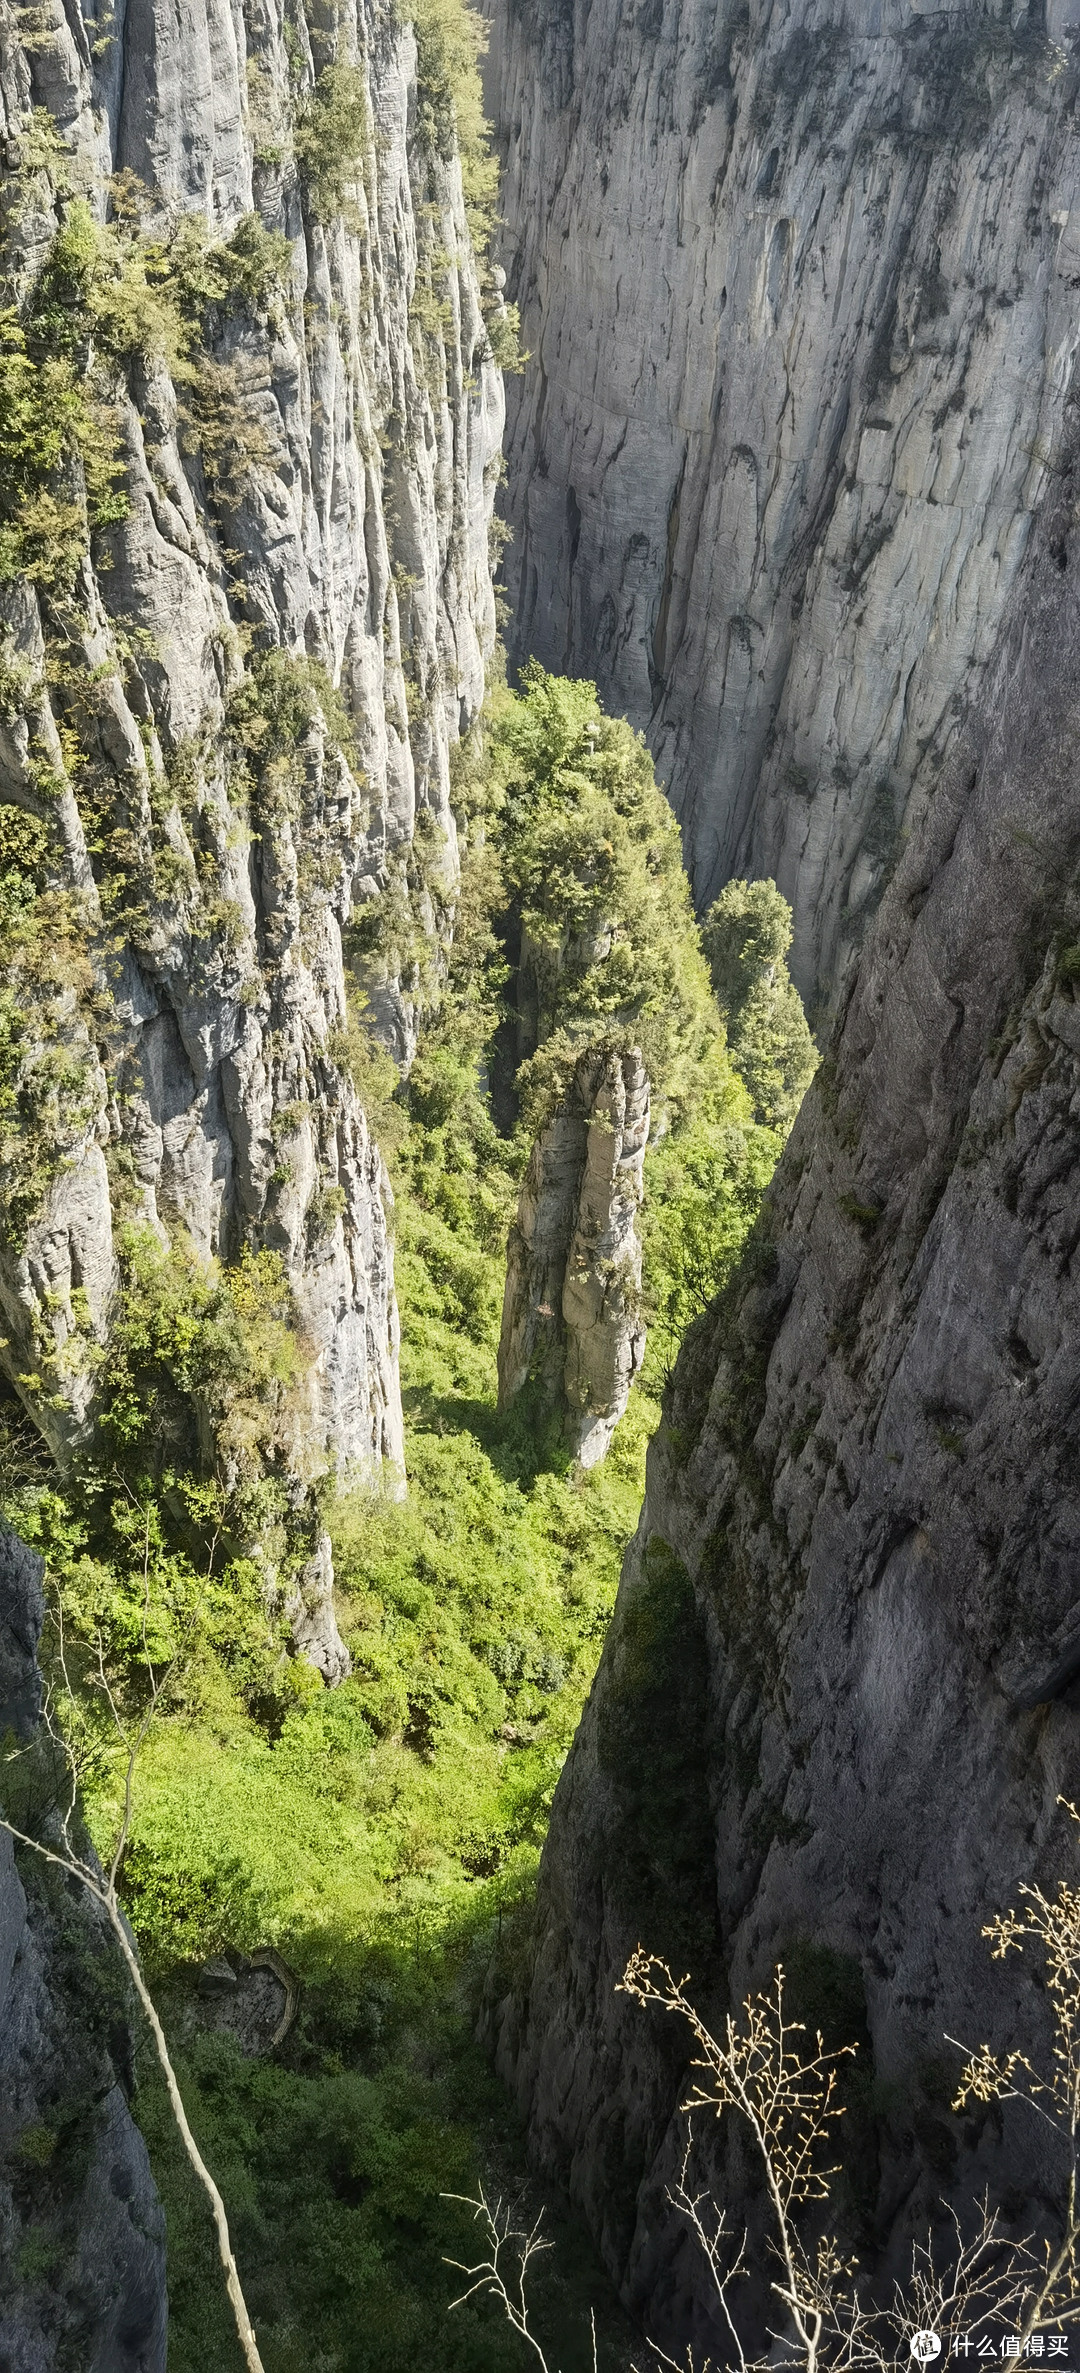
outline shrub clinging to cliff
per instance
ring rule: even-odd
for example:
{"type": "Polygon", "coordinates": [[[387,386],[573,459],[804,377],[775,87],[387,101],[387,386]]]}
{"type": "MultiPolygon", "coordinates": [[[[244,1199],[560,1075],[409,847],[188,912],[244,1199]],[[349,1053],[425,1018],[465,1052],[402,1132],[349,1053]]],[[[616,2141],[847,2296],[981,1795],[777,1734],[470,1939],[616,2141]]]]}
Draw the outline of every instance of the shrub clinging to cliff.
{"type": "Polygon", "coordinates": [[[701,937],[733,1060],[750,1093],[758,1123],[785,1131],[792,1123],[816,1065],[816,1053],[799,995],[788,975],[786,959],[792,936],[791,910],[772,880],[730,882],[705,916],[701,937]]]}

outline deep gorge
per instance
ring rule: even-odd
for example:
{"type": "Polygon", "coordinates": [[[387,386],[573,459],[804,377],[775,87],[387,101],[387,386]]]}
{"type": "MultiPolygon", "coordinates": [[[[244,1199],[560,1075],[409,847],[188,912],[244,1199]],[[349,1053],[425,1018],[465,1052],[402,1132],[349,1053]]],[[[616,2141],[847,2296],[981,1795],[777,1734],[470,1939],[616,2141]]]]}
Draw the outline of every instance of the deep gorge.
{"type": "MultiPolygon", "coordinates": [[[[523,2349],[490,2299],[451,2310],[477,2181],[552,2221],[535,2311],[551,2363],[625,2368],[647,2344],[731,2355],[704,2260],[676,2212],[686,2051],[616,1985],[637,1945],[686,1969],[714,2026],[783,1960],[796,2014],[857,2054],[835,2200],[841,2243],[881,2279],[983,2192],[1055,2235],[1058,2166],[1019,2107],[954,2102],[957,2038],[1049,2057],[1049,2002],[1024,1965],[991,1962],[980,1925],[1070,1871],[1075,1772],[1077,907],[1076,60],[1068,24],[989,11],[497,5],[484,41],[464,4],[0,10],[3,163],[0,337],[0,1507],[0,1805],[25,1842],[0,1831],[0,2373],[189,2373],[241,2363],[206,2215],[115,1951],[84,1890],[43,1863],[67,1788],[120,1889],[202,2147],[221,2184],[265,2368],[514,2373],[523,2349]]],[[[757,2191],[727,2123],[694,2164],[761,2239],[757,2191]]]]}

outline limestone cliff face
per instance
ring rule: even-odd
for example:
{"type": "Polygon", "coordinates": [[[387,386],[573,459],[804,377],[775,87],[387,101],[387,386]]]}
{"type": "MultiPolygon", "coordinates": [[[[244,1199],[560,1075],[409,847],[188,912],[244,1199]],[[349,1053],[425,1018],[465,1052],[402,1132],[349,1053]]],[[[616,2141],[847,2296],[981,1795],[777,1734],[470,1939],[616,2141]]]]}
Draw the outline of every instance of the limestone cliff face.
{"type": "MultiPolygon", "coordinates": [[[[167,2314],[164,2225],[143,2140],[128,2108],[131,2051],[123,1975],[114,1947],[85,1893],[70,1890],[31,1857],[20,1878],[9,1838],[0,1832],[0,2360],[23,2373],[47,2373],[75,2363],[87,2373],[165,2373],[167,2314]]],[[[28,1741],[40,1713],[40,1683],[35,1659],[42,1618],[41,1563],[6,1532],[0,1534],[0,1735],[28,1741]]]]}
{"type": "Polygon", "coordinates": [[[493,0],[489,100],[503,150],[508,294],[519,300],[531,366],[510,393],[508,504],[515,537],[507,557],[517,651],[598,679],[603,698],[646,730],[680,820],[699,907],[733,875],[772,875],[795,908],[794,978],[811,1008],[832,997],[846,949],[857,941],[982,684],[1039,499],[1056,462],[1078,323],[1080,148],[1065,6],[1004,19],[994,7],[955,14],[883,0],[794,0],[664,0],[629,12],[614,0],[493,0]]]}
{"type": "Polygon", "coordinates": [[[650,1458],[647,1498],[594,1693],[554,1802],[529,1992],[499,2011],[502,2059],[528,2115],[534,2148],[585,2209],[625,2293],[663,2334],[711,2337],[700,2265],[663,2201],[679,2150],[672,2043],[612,1989],[638,1940],[690,1969],[706,2008],[743,1995],[783,1955],[840,1969],[864,2016],[881,2108],[861,2181],[871,2246],[896,2245],[943,2191],[963,2207],[987,2185],[1046,2214],[1061,2172],[1019,2112],[961,2121],[949,2115],[950,2036],[1046,2053],[1045,2000],[1020,1961],[992,1964],[979,1927],[1026,1882],[1075,1872],[1076,1836],[1058,1801],[1080,1790],[1080,1487],[1074,1446],[1080,1351],[1077,1257],[1080,1087],[1080,572],[1078,407],[1070,398],[1056,484],[1021,567],[979,707],[904,854],[868,939],[831,1047],[783,1157],[760,1234],[727,1299],[688,1339],[650,1458]]]}
{"type": "Polygon", "coordinates": [[[543,1401],[563,1410],[567,1440],[581,1467],[591,1467],[604,1458],[644,1354],[645,1336],[640,1313],[642,1253],[636,1230],[650,1117],[649,1082],[638,1050],[621,1051],[591,1047],[576,1065],[568,1092],[534,1144],[509,1241],[498,1367],[500,1408],[507,1408],[533,1380],[543,1401]]]}
{"type": "MultiPolygon", "coordinates": [[[[172,255],[183,232],[222,245],[276,234],[276,281],[210,304],[185,367],[137,339],[110,377],[126,515],[94,532],[68,588],[4,582],[0,799],[45,822],[55,839],[50,888],[79,947],[16,1031],[0,1274],[5,1368],[61,1454],[84,1428],[116,1283],[116,1226],[121,1217],[186,1235],[201,1256],[234,1259],[244,1245],[278,1252],[293,1290],[307,1363],[303,1470],[403,1455],[387,1187],[351,1053],[341,935],[354,906],[398,881],[415,842],[423,857],[422,904],[434,927],[452,901],[456,867],[448,752],[479,706],[495,627],[487,540],[503,413],[453,147],[435,140],[420,103],[415,35],[387,0],[348,6],[323,20],[210,0],[164,14],[138,0],[98,18],[49,1],[0,25],[8,293],[22,304],[79,196],[99,223],[118,205],[142,209],[142,238],[172,255]]],[[[386,978],[372,992],[384,1035],[406,1057],[414,1024],[407,980],[386,978]]]]}

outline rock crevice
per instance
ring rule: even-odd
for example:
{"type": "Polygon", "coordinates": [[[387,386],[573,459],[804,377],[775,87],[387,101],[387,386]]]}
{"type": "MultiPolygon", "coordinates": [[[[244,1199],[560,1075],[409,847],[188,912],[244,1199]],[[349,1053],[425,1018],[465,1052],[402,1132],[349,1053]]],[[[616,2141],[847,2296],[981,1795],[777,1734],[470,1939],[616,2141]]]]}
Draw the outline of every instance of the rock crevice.
{"type": "MultiPolygon", "coordinates": [[[[20,1873],[8,1834],[0,1830],[0,2357],[21,2373],[52,2373],[75,2362],[89,2373],[165,2373],[167,2319],[164,2224],[143,2139],[129,2109],[132,2049],[125,1980],[115,1947],[90,1897],[26,1855],[20,1873]]],[[[40,1718],[41,1688],[36,1659],[43,1614],[40,1561],[6,1531],[0,1531],[0,1737],[28,1745],[40,1718]]]]}

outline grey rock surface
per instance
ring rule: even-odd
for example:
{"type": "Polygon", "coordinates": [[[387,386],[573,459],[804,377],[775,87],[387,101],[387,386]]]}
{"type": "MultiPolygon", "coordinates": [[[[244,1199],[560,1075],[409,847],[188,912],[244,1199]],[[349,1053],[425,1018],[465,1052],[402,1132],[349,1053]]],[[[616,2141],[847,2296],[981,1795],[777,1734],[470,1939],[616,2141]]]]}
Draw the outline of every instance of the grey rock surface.
{"type": "Polygon", "coordinates": [[[684,830],[687,865],[702,909],[732,875],[773,876],[795,909],[794,978],[813,1016],[822,1014],[982,685],[1038,503],[1056,464],[1078,324],[1080,153],[1068,8],[954,11],[890,0],[664,0],[630,11],[613,0],[492,0],[488,101],[504,156],[505,266],[533,361],[509,391],[507,574],[515,654],[597,679],[602,697],[646,731],[684,830]]]}
{"type": "Polygon", "coordinates": [[[177,1996],[172,2008],[188,2041],[201,2028],[230,2035],[245,2054],[256,2058],[280,2047],[294,2022],[299,1999],[299,1982],[274,1949],[264,1947],[250,1956],[236,1954],[207,1961],[199,1972],[195,1999],[177,1996]]]}
{"type": "Polygon", "coordinates": [[[350,1659],[339,1632],[334,1608],[332,1547],[328,1534],[320,1532],[312,1555],[301,1568],[286,1608],[290,1617],[293,1636],[300,1651],[321,1673],[325,1682],[332,1687],[350,1671],[350,1659]]]}
{"type": "MultiPolygon", "coordinates": [[[[125,1984],[117,1956],[86,1892],[24,1856],[21,1876],[8,1835],[0,1831],[0,2362],[13,2373],[57,2373],[74,2364],[87,2373],[165,2373],[167,2318],[164,2226],[144,2143],[127,2104],[131,2049],[125,1984]]],[[[26,1742],[36,1725],[41,1698],[36,1651],[43,1613],[40,1560],[6,1531],[0,1531],[0,1737],[26,1742]]]]}
{"type": "MultiPolygon", "coordinates": [[[[0,128],[10,180],[9,252],[27,284],[64,213],[61,172],[25,164],[31,109],[46,110],[62,144],[63,172],[103,219],[108,175],[130,170],[145,183],[151,231],[197,215],[223,241],[249,216],[288,241],[291,278],[278,295],[215,316],[205,361],[238,438],[224,484],[192,428],[189,383],[146,356],[117,381],[129,513],[96,538],[63,622],[64,683],[57,668],[57,618],[23,580],[3,587],[0,801],[60,820],[65,890],[80,897],[98,969],[96,1006],[78,980],[55,1002],[43,1059],[61,1061],[72,1084],[49,1128],[47,1178],[6,1176],[0,1280],[4,1367],[59,1456],[84,1436],[115,1291],[120,1220],[186,1241],[205,1262],[267,1247],[285,1263],[305,1352],[305,1387],[280,1456],[302,1486],[327,1466],[403,1460],[388,1179],[353,1074],[343,935],[353,909],[398,879],[421,821],[433,899],[449,912],[457,874],[449,750],[479,709],[495,625],[487,542],[502,427],[502,386],[485,325],[456,156],[442,156],[422,128],[413,31],[387,0],[349,0],[329,34],[286,25],[278,6],[205,0],[165,13],[136,1],[100,22],[46,0],[27,41],[7,15],[0,30],[0,128]],[[298,129],[334,59],[358,75],[366,113],[361,152],[330,220],[297,162],[298,129]],[[317,695],[285,755],[237,722],[252,684],[298,686],[312,666],[337,690],[347,734],[317,695]],[[275,652],[294,663],[291,678],[272,675],[275,652]],[[129,873],[117,891],[114,851],[129,873]]],[[[407,1059],[416,1025],[408,983],[382,978],[373,1004],[396,1053],[407,1059]]],[[[342,1658],[330,1613],[316,1656],[326,1670],[342,1658]]]]}
{"type": "Polygon", "coordinates": [[[1024,2050],[1048,2065],[1047,1999],[1028,1956],[994,1964],[979,1929],[1026,1884],[1076,1876],[1077,1834],[1060,1800],[1080,1795],[1080,1497],[1074,1447],[1080,1376],[1080,953],[1080,571],[1078,406],[1070,397],[1056,482],[1022,564],[979,706],[902,856],[738,1278],[685,1345],[649,1461],[647,1499],[593,1694],[554,1802],[528,1989],[492,2010],[503,2070],[516,2086],[538,2160],[570,2187],[625,2294],[662,2338],[717,2343],[700,2260],[664,2199],[680,2156],[680,2072],[669,2020],[652,2021],[613,1989],[638,1942],[690,1970],[703,2009],[716,2012],[766,1978],[778,1956],[845,1973],[878,2089],[860,2246],[902,2267],[904,2241],[944,2194],[965,2214],[984,2189],[1048,2223],[1066,2170],[1019,2108],[954,2118],[947,2107],[959,2058],[944,2038],[1024,2050]]]}
{"type": "Polygon", "coordinates": [[[638,1050],[593,1049],[579,1059],[564,1099],[534,1143],[509,1239],[498,1365],[500,1410],[510,1407],[530,1381],[538,1387],[542,1403],[561,1409],[568,1443],[581,1466],[588,1469],[603,1459],[644,1356],[645,1335],[640,1312],[642,1256],[636,1225],[643,1194],[643,1168],[650,1123],[650,1085],[638,1050]]]}

